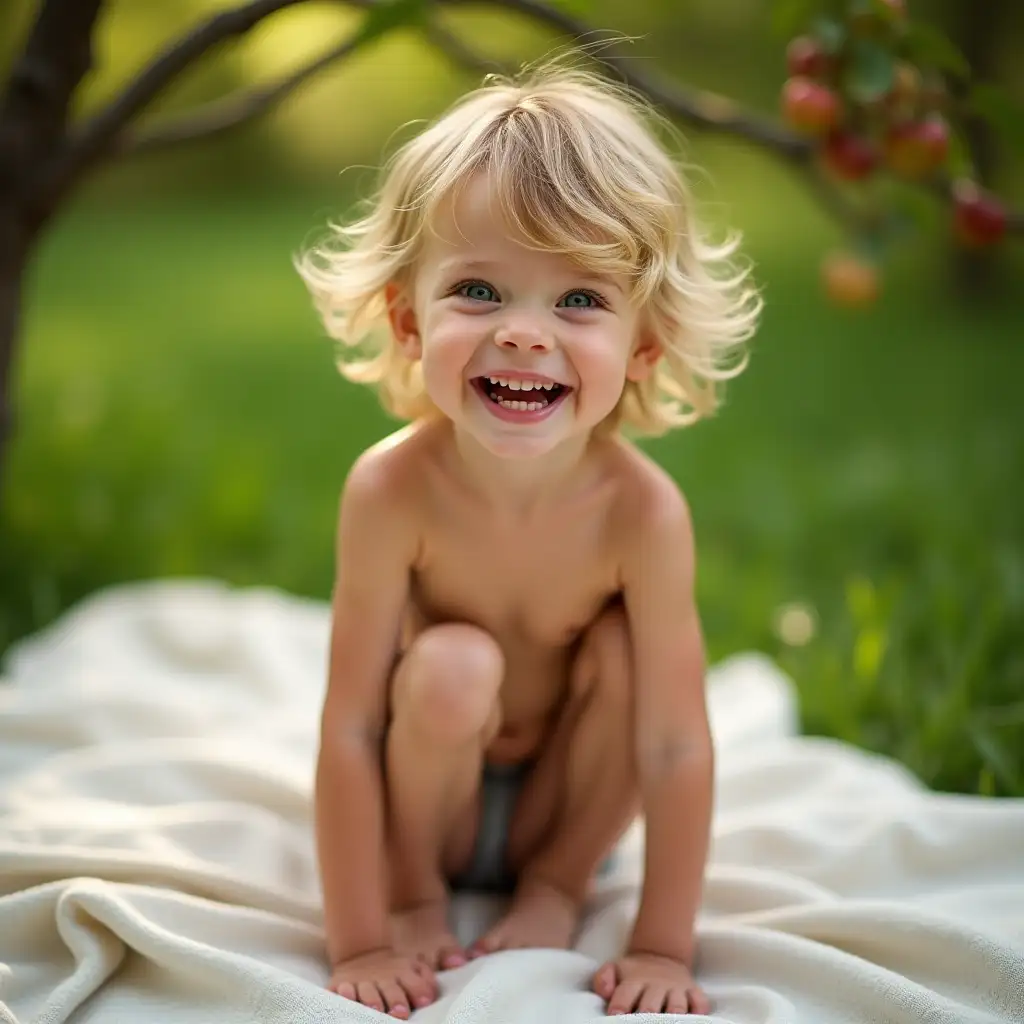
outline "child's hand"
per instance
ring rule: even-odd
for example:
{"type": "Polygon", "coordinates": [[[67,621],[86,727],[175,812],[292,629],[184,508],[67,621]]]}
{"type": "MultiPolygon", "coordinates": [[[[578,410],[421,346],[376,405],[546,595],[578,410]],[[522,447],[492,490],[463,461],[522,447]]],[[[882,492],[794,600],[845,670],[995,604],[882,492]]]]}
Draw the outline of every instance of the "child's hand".
{"type": "Polygon", "coordinates": [[[401,1019],[408,1019],[412,1008],[418,1009],[434,1001],[438,992],[436,979],[432,970],[420,961],[406,956],[400,956],[386,948],[369,952],[335,965],[327,988],[341,996],[401,1019]]]}
{"type": "Polygon", "coordinates": [[[704,992],[697,986],[689,969],[683,963],[668,957],[644,953],[635,953],[604,964],[594,975],[592,983],[593,991],[607,1001],[607,1015],[615,1015],[635,1012],[685,1014],[710,1014],[710,1002],[704,992]]]}

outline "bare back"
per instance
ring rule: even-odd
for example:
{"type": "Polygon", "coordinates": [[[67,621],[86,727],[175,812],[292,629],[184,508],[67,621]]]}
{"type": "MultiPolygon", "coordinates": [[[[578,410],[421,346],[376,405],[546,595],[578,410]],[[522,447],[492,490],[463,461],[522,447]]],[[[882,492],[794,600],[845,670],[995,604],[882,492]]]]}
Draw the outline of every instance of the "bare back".
{"type": "Polygon", "coordinates": [[[414,564],[410,565],[410,600],[403,632],[402,647],[427,626],[452,621],[472,623],[487,631],[502,646],[507,670],[501,692],[503,727],[488,752],[490,759],[515,762],[535,755],[565,695],[577,641],[601,611],[621,593],[622,538],[633,517],[629,512],[646,479],[663,472],[632,447],[618,440],[593,441],[575,483],[527,510],[499,506],[471,490],[452,468],[450,425],[431,422],[395,435],[377,449],[387,473],[403,477],[401,491],[411,505],[419,539],[414,564]]]}

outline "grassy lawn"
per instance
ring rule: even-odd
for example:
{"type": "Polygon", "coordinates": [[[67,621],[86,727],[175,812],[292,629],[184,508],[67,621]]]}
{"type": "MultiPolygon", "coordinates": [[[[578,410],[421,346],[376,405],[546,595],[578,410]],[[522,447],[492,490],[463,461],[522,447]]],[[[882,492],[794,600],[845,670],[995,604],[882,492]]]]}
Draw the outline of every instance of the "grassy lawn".
{"type": "MultiPolygon", "coordinates": [[[[695,513],[700,552],[699,594],[712,658],[754,646],[777,658],[800,686],[805,727],[896,756],[936,788],[1024,795],[1024,349],[1020,300],[969,312],[946,299],[941,264],[924,248],[897,262],[883,302],[871,314],[845,315],[828,308],[818,294],[815,267],[828,231],[806,212],[790,215],[782,185],[780,201],[762,215],[756,195],[740,203],[769,304],[749,372],[731,388],[725,411],[714,421],[650,446],[683,484],[695,513]],[[779,628],[781,610],[795,605],[785,622],[812,626],[809,639],[779,628]]],[[[340,381],[288,256],[327,212],[317,199],[294,197],[125,206],[81,205],[57,227],[42,252],[31,290],[19,380],[19,426],[0,509],[0,650],[97,588],[128,579],[200,575],[325,597],[331,585],[333,520],[340,483],[354,455],[388,428],[372,397],[340,381]]]]}

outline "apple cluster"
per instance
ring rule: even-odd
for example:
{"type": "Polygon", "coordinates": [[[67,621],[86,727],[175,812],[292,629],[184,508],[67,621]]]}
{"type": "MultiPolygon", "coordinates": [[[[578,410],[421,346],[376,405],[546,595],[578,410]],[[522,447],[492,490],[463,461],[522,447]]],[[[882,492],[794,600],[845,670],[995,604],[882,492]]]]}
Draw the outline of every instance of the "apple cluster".
{"type": "MultiPolygon", "coordinates": [[[[883,172],[909,182],[925,182],[949,171],[952,131],[946,115],[952,103],[941,78],[927,76],[900,46],[908,23],[905,0],[848,0],[846,22],[830,33],[801,34],[790,41],[786,53],[788,76],[781,93],[782,116],[794,130],[815,143],[816,155],[826,173],[842,182],[862,183],[883,172]],[[880,53],[884,64],[883,87],[866,91],[851,87],[851,70],[856,78],[857,47],[862,40],[870,41],[876,61],[880,53]]],[[[952,228],[958,240],[966,246],[985,247],[999,242],[1007,231],[1007,211],[997,198],[969,179],[959,178],[952,185],[952,228]]],[[[834,252],[822,262],[822,280],[828,296],[839,305],[864,307],[874,302],[880,290],[879,273],[873,261],[855,252],[834,252]]]]}
{"type": "MultiPolygon", "coordinates": [[[[852,2],[842,43],[830,46],[815,35],[800,35],[789,42],[786,57],[789,76],[782,89],[781,103],[784,118],[799,134],[817,141],[820,161],[829,174],[842,181],[862,182],[881,170],[908,181],[926,181],[948,166],[952,133],[944,111],[950,101],[940,80],[926,80],[919,67],[899,53],[900,27],[906,20],[905,0],[886,0],[880,3],[852,2]],[[849,42],[866,37],[891,48],[893,69],[887,90],[869,100],[854,96],[844,85],[851,54],[849,42]]],[[[953,225],[957,238],[965,245],[988,246],[1001,240],[1007,229],[1007,212],[998,199],[970,180],[960,180],[953,186],[953,225]]]]}

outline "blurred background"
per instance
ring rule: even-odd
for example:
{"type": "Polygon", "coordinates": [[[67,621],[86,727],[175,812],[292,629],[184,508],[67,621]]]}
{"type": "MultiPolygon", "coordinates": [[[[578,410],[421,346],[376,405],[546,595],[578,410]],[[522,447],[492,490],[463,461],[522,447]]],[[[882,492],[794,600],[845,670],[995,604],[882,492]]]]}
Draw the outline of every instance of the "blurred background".
{"type": "MultiPolygon", "coordinates": [[[[689,132],[686,157],[706,169],[695,184],[712,225],[742,230],[768,305],[748,372],[729,388],[725,408],[714,420],[645,446],[678,478],[692,505],[699,545],[699,596],[711,658],[756,647],[776,658],[799,685],[805,728],[895,756],[938,789],[1024,796],[1024,260],[1020,240],[1003,246],[995,258],[967,263],[950,242],[946,210],[926,199],[919,204],[924,230],[908,237],[886,258],[880,301],[856,312],[830,306],[819,283],[819,263],[843,236],[787,166],[741,141],[689,132]]],[[[332,583],[332,542],[339,491],[355,454],[393,428],[371,394],[343,381],[291,258],[373,184],[373,170],[398,139],[477,81],[412,32],[401,30],[319,76],[271,115],[224,138],[109,165],[70,201],[44,237],[30,277],[15,385],[17,422],[0,497],[0,652],[97,590],[127,580],[202,576],[327,599],[332,583]]],[[[593,0],[585,6],[589,23],[635,36],[633,61],[648,72],[721,92],[774,117],[785,71],[785,40],[770,33],[770,5],[756,0],[593,0]]],[[[345,5],[310,2],[280,14],[191,70],[156,108],[171,112],[299,66],[356,25],[345,5]]],[[[109,0],[100,27],[97,67],[80,97],[83,111],[108,99],[167,42],[227,2],[109,0]]],[[[914,15],[940,25],[967,53],[978,72],[1024,103],[1024,5],[1013,1],[909,0],[914,15]]],[[[446,22],[482,53],[511,62],[548,53],[554,38],[525,19],[480,6],[446,22]]],[[[1024,205],[1024,161],[998,140],[985,161],[992,186],[1018,207],[1024,205]]],[[[29,24],[35,4],[8,0],[0,8],[0,68],[5,71],[29,24]]]]}

